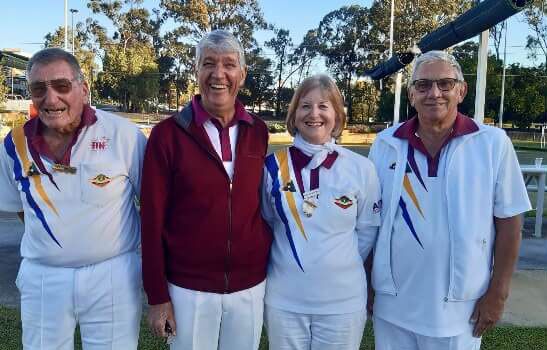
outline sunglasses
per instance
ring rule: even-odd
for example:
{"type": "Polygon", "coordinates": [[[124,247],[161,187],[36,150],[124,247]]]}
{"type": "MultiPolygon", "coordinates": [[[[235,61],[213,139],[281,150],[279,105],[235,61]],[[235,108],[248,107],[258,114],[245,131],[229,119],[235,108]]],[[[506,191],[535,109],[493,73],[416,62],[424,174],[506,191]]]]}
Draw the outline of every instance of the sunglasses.
{"type": "Polygon", "coordinates": [[[40,81],[34,82],[29,85],[29,89],[31,96],[36,98],[40,98],[45,96],[47,92],[47,87],[49,86],[58,93],[63,94],[68,94],[72,89],[72,82],[78,79],[59,78],[61,79],[57,79],[46,81],[40,81]]]}
{"type": "Polygon", "coordinates": [[[452,78],[443,78],[438,80],[420,79],[416,80],[411,83],[417,91],[422,93],[427,92],[432,88],[434,83],[436,84],[438,89],[444,92],[451,91],[459,80],[452,78]]]}

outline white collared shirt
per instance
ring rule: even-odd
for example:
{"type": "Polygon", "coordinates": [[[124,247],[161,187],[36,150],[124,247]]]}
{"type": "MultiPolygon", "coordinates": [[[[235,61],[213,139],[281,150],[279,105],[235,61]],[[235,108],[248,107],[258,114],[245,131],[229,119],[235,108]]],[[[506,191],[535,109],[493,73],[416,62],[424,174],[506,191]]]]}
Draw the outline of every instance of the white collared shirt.
{"type": "Polygon", "coordinates": [[[134,201],[140,194],[141,171],[146,139],[135,124],[114,115],[97,110],[97,120],[94,124],[83,128],[71,150],[70,165],[77,171],[73,174],[53,171],[53,162],[41,156],[45,169],[52,175],[51,179],[45,174],[29,175],[26,168],[33,163],[22,128],[11,132],[0,147],[0,187],[2,191],[0,198],[0,210],[13,212],[24,211],[25,229],[21,244],[21,257],[46,265],[66,267],[77,267],[97,263],[136,249],[140,243],[140,218],[134,201]]]}

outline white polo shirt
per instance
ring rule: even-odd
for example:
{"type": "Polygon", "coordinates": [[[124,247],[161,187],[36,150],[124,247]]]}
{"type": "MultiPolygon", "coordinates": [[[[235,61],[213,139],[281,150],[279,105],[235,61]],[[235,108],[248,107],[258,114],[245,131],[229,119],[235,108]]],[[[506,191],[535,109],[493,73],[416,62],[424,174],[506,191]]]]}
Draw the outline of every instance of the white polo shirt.
{"type": "Polygon", "coordinates": [[[44,265],[67,267],[77,267],[97,263],[132,250],[136,250],[140,241],[140,218],[134,202],[140,193],[141,171],[146,139],[136,125],[124,119],[102,111],[96,111],[97,121],[81,130],[71,150],[70,165],[76,172],[54,171],[54,161],[43,156],[39,160],[33,158],[22,127],[13,129],[4,140],[0,148],[0,187],[2,191],[0,198],[0,210],[14,212],[24,211],[25,229],[21,244],[21,256],[44,265]],[[39,163],[43,164],[43,171],[37,167],[39,163]]]}
{"type": "Polygon", "coordinates": [[[412,156],[416,162],[407,162],[401,195],[393,223],[391,245],[392,253],[392,270],[394,281],[398,288],[397,296],[378,294],[375,298],[375,315],[405,329],[423,335],[434,337],[444,337],[460,334],[469,329],[469,320],[477,301],[471,300],[454,303],[447,300],[449,281],[450,240],[448,229],[448,209],[445,189],[446,183],[446,155],[449,147],[444,147],[441,151],[436,176],[428,176],[428,164],[426,156],[418,151],[413,152],[412,156]]]}
{"type": "MultiPolygon", "coordinates": [[[[319,196],[318,205],[310,218],[303,213],[303,198],[298,185],[288,148],[267,156],[262,194],[263,215],[272,229],[274,234],[268,271],[265,304],[286,311],[309,314],[342,314],[363,310],[366,303],[366,282],[363,260],[374,245],[380,220],[380,191],[378,179],[372,163],[364,157],[342,148],[329,170],[321,166],[319,173],[319,196]]],[[[310,171],[304,168],[302,178],[304,182],[310,178],[310,171]]]]}
{"type": "Polygon", "coordinates": [[[470,329],[469,320],[476,302],[487,290],[491,277],[496,232],[493,217],[503,218],[512,217],[530,209],[530,205],[517,158],[510,140],[501,129],[474,123],[470,118],[458,114],[451,134],[436,157],[426,156],[427,152],[415,132],[419,126],[416,118],[380,133],[372,146],[369,156],[376,166],[382,186],[382,224],[375,249],[372,281],[376,292],[374,311],[375,316],[415,333],[432,337],[454,337],[470,329]]]}

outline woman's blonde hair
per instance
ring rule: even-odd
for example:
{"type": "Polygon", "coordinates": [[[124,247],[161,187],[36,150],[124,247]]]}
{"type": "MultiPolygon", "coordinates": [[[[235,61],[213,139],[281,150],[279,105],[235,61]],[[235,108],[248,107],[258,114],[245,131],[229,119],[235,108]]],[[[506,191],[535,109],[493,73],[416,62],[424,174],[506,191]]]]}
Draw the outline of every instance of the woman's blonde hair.
{"type": "Polygon", "coordinates": [[[336,84],[329,76],[323,74],[319,74],[307,78],[299,85],[292,98],[289,106],[286,121],[286,127],[290,135],[295,136],[297,130],[295,124],[295,116],[298,105],[302,97],[308,94],[313,89],[319,88],[324,96],[329,100],[333,107],[335,112],[335,125],[331,135],[335,138],[338,138],[341,134],[344,128],[346,120],[346,116],[343,99],[339,90],[336,84]]]}

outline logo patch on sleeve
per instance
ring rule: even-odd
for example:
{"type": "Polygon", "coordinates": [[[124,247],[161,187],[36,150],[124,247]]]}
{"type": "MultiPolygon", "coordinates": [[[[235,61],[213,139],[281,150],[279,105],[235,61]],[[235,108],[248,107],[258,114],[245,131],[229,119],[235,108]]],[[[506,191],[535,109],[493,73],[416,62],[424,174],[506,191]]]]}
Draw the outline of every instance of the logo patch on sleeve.
{"type": "Polygon", "coordinates": [[[382,200],[378,200],[380,201],[374,203],[373,206],[373,213],[376,214],[380,212],[382,207],[382,200]]]}
{"type": "Polygon", "coordinates": [[[103,187],[107,185],[111,182],[112,179],[106,175],[102,174],[99,174],[93,178],[89,179],[90,182],[94,185],[99,187],[103,187]]]}
{"type": "Polygon", "coordinates": [[[348,197],[345,195],[335,199],[334,202],[336,205],[343,209],[346,209],[352,206],[353,205],[353,201],[348,197]]]}

